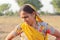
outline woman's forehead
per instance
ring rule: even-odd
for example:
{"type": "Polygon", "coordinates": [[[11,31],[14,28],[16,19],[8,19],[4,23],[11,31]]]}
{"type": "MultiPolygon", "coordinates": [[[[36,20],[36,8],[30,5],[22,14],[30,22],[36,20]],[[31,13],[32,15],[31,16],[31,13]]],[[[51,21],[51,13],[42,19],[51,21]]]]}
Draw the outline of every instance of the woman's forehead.
{"type": "Polygon", "coordinates": [[[21,10],[20,15],[29,15],[31,14],[24,11],[22,11],[21,10]]]}
{"type": "Polygon", "coordinates": [[[26,12],[22,11],[21,11],[20,14],[21,17],[28,16],[32,15],[26,12]]]}
{"type": "Polygon", "coordinates": [[[28,13],[27,12],[23,11],[22,11],[19,13],[24,15],[28,13]]]}

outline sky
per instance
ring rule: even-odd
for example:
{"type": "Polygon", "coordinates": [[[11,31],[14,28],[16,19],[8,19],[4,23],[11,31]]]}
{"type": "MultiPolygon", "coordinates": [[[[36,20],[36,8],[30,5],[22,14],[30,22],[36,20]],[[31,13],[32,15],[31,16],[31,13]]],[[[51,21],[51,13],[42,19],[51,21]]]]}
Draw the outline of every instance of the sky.
{"type": "MultiPolygon", "coordinates": [[[[47,12],[48,10],[48,12],[53,13],[54,11],[54,9],[53,6],[49,3],[53,0],[40,0],[43,5],[43,8],[42,6],[41,11],[47,12]]],[[[8,3],[12,5],[11,6],[10,10],[17,11],[20,9],[20,8],[16,2],[15,0],[0,0],[0,5],[4,3],[8,3]]]]}

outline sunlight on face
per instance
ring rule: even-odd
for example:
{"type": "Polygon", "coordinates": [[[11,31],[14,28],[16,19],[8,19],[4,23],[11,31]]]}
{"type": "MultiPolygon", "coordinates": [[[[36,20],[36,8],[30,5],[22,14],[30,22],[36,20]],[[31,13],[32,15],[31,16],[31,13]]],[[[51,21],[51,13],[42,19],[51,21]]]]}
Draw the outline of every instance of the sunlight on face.
{"type": "Polygon", "coordinates": [[[25,22],[31,25],[34,21],[34,19],[33,14],[30,14],[26,12],[22,11],[20,12],[20,16],[24,21],[25,22]]]}

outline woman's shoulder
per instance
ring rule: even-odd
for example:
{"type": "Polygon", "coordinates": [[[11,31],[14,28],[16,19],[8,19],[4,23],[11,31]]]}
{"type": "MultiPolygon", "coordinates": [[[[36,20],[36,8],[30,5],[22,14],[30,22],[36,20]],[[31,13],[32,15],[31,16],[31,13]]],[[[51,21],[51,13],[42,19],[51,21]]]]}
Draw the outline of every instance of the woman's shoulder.
{"type": "Polygon", "coordinates": [[[17,28],[21,28],[21,25],[24,23],[20,23],[16,25],[17,28]]]}
{"type": "Polygon", "coordinates": [[[49,23],[47,23],[43,21],[44,22],[39,22],[37,23],[43,26],[45,26],[49,23]]]}
{"type": "Polygon", "coordinates": [[[19,24],[17,24],[15,28],[19,29],[20,30],[21,29],[21,25],[19,24]]]}

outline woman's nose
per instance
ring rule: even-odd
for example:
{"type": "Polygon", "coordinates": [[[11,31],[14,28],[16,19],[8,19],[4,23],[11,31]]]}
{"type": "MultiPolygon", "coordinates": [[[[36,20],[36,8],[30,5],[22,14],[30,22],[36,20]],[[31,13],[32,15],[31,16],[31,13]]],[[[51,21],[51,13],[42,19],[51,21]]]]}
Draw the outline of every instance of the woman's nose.
{"type": "Polygon", "coordinates": [[[27,22],[27,19],[24,19],[25,22],[27,22]]]}

